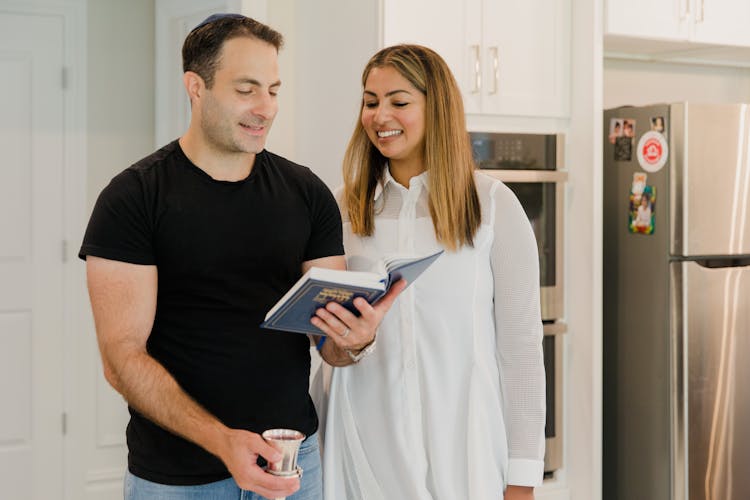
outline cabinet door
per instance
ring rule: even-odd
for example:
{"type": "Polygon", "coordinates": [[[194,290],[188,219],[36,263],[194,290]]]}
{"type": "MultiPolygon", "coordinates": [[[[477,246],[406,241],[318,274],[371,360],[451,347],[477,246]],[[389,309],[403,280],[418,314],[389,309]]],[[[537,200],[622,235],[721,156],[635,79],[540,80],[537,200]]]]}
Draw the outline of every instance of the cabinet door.
{"type": "Polygon", "coordinates": [[[383,5],[383,34],[382,47],[401,43],[414,43],[426,46],[434,50],[446,61],[457,80],[461,81],[464,68],[465,55],[464,46],[464,20],[465,10],[463,2],[452,0],[384,0],[383,5]]]}
{"type": "MultiPolygon", "coordinates": [[[[691,3],[695,0],[607,0],[605,16],[605,34],[668,40],[684,40],[688,38],[691,14],[691,3]]],[[[710,2],[716,0],[704,0],[710,2]]],[[[737,0],[741,2],[746,0],[737,0]]]]}
{"type": "Polygon", "coordinates": [[[539,116],[565,116],[568,112],[570,21],[570,0],[485,0],[482,6],[483,70],[482,113],[491,114],[539,116]]]}
{"type": "Polygon", "coordinates": [[[694,12],[693,41],[706,43],[741,46],[750,46],[750,2],[746,0],[695,0],[694,12]]]}

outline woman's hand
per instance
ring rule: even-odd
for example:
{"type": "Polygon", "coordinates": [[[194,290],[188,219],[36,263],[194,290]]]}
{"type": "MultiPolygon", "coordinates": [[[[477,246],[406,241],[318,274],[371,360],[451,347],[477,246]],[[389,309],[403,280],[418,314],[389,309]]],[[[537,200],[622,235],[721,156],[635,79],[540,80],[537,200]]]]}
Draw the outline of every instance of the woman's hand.
{"type": "Polygon", "coordinates": [[[354,300],[354,304],[361,316],[357,316],[339,304],[331,301],[323,308],[318,309],[315,316],[311,319],[311,323],[323,331],[328,337],[326,343],[332,341],[339,350],[357,352],[372,343],[375,338],[377,328],[397,297],[406,286],[406,281],[402,279],[393,285],[383,298],[374,305],[370,305],[366,300],[360,297],[354,300]]]}

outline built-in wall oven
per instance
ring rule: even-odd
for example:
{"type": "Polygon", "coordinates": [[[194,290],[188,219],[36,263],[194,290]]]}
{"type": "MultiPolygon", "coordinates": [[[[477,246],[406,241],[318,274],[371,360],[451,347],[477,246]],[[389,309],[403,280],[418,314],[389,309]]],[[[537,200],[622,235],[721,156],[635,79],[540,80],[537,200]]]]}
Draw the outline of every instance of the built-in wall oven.
{"type": "Polygon", "coordinates": [[[516,134],[471,132],[470,135],[476,164],[488,174],[504,182],[518,197],[531,223],[536,239],[539,253],[541,310],[545,336],[543,343],[547,385],[547,403],[545,473],[552,473],[562,466],[562,335],[566,330],[563,315],[564,304],[563,295],[563,205],[567,173],[564,169],[564,136],[560,134],[516,134]]]}

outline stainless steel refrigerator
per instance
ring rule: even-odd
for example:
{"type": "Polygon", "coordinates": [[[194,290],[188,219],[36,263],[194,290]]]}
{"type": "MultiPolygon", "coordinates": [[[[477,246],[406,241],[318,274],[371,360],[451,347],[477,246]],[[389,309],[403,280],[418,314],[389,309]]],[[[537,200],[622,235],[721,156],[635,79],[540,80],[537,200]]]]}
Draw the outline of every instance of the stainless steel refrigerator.
{"type": "Polygon", "coordinates": [[[603,499],[609,500],[750,500],[750,105],[715,105],[679,103],[642,107],[623,107],[604,111],[603,346],[603,499]]]}

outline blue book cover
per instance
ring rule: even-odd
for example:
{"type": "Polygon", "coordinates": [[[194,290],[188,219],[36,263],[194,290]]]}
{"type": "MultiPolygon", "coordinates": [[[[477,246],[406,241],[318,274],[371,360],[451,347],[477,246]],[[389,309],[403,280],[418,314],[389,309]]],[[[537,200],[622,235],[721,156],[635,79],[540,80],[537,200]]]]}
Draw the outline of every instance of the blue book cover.
{"type": "Polygon", "coordinates": [[[374,303],[384,295],[393,283],[404,277],[409,285],[442,254],[443,250],[425,257],[388,259],[382,264],[386,271],[382,274],[367,272],[328,269],[313,267],[269,310],[261,327],[270,329],[307,334],[326,335],[322,331],[309,322],[317,309],[332,301],[338,302],[355,314],[359,314],[353,304],[355,297],[364,297],[370,304],[374,303]]]}

